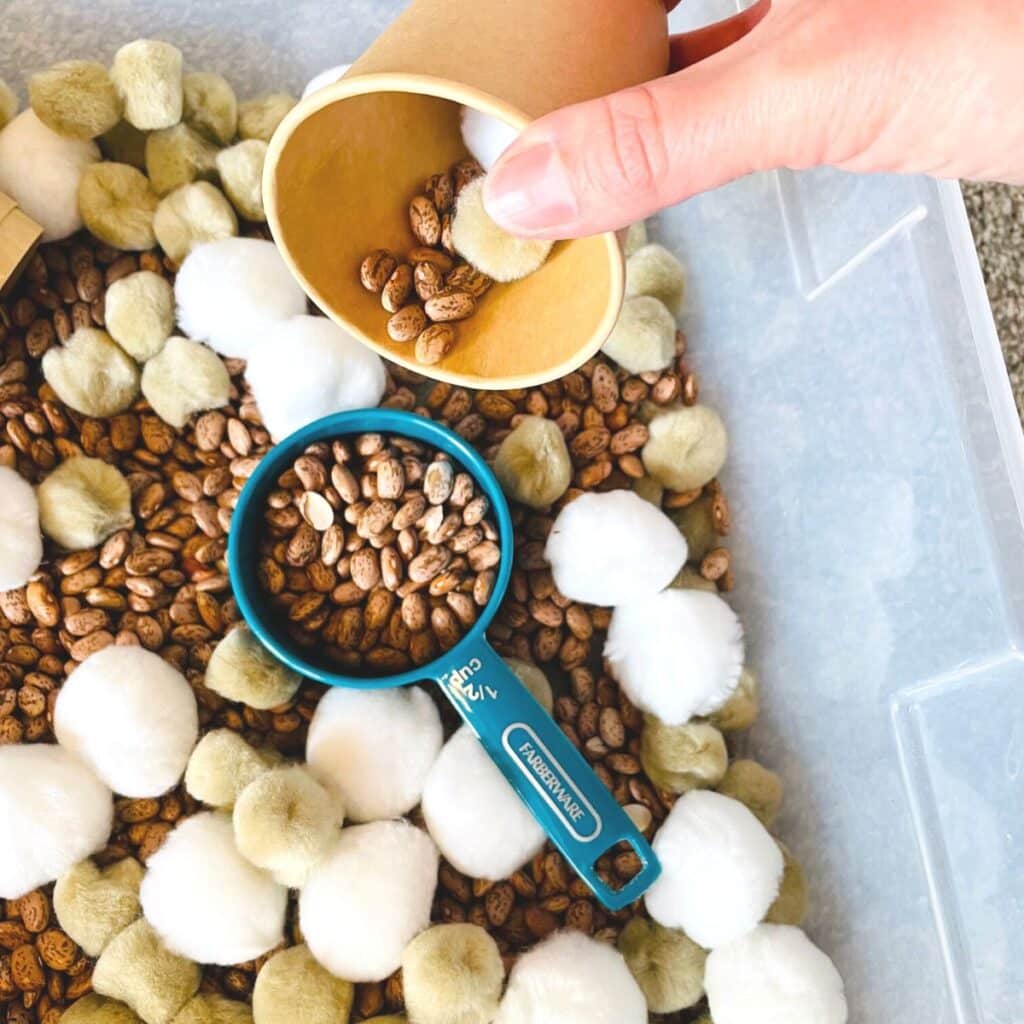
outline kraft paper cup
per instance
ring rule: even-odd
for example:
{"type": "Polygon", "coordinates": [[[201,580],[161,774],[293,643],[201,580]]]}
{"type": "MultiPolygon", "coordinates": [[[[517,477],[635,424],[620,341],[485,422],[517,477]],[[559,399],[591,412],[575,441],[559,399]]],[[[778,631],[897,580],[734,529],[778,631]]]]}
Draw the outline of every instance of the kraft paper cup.
{"type": "Polygon", "coordinates": [[[551,110],[656,78],[666,71],[668,60],[667,22],[662,0],[415,0],[340,81],[313,94],[291,111],[271,140],[264,179],[264,196],[270,227],[284,258],[312,300],[334,320],[389,359],[428,376],[476,388],[500,389],[534,385],[568,373],[596,353],[614,325],[622,302],[624,273],[621,251],[614,234],[557,244],[543,269],[519,282],[491,287],[472,318],[457,324],[458,343],[441,363],[425,367],[415,361],[412,343],[395,343],[386,334],[387,315],[378,297],[361,288],[358,270],[364,256],[381,247],[403,254],[415,245],[408,223],[407,206],[427,178],[467,156],[460,132],[460,107],[470,106],[519,128],[551,110]]]}

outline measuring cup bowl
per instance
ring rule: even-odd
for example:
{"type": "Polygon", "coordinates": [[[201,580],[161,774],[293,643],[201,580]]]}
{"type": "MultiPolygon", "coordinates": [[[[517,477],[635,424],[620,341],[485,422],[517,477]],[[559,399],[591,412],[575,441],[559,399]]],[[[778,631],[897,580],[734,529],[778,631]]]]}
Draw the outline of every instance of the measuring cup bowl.
{"type": "Polygon", "coordinates": [[[228,555],[230,577],[238,607],[253,633],[276,657],[300,674],[328,685],[379,690],[433,679],[437,683],[571,866],[609,910],[621,909],[640,897],[658,877],[661,867],[646,840],[566,736],[490,645],[484,633],[500,606],[512,572],[514,537],[509,507],[497,480],[481,456],[466,441],[439,423],[400,410],[374,409],[334,414],[315,422],[288,437],[267,454],[244,486],[232,517],[228,555]],[[428,665],[377,678],[347,675],[317,655],[292,643],[260,585],[257,572],[265,500],[279,477],[310,444],[367,432],[405,436],[447,454],[473,477],[488,499],[500,535],[501,557],[491,598],[467,636],[428,665]],[[620,889],[613,889],[597,873],[596,860],[619,842],[629,843],[641,861],[641,870],[620,889]]]}

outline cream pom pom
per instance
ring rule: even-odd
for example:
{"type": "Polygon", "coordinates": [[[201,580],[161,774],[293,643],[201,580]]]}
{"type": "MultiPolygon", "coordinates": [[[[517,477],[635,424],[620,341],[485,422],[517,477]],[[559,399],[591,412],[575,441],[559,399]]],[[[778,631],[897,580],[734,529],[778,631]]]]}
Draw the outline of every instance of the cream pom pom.
{"type": "Polygon", "coordinates": [[[727,775],[728,753],[723,736],[715,727],[706,722],[692,721],[679,725],[668,725],[651,715],[646,718],[641,740],[641,758],[644,769],[651,780],[661,789],[680,794],[696,788],[715,788],[727,775]]]}
{"type": "Polygon", "coordinates": [[[496,281],[508,283],[526,277],[540,268],[547,259],[553,245],[552,241],[532,239],[520,239],[508,233],[489,216],[484,206],[484,190],[485,178],[479,178],[464,186],[458,197],[455,216],[452,222],[452,241],[457,252],[476,268],[496,281]]]}
{"type": "Polygon", "coordinates": [[[126,1004],[91,993],[76,1000],[61,1013],[60,1020],[65,1024],[139,1024],[140,1019],[126,1004]]]}
{"type": "Polygon", "coordinates": [[[360,822],[397,817],[409,811],[419,802],[427,774],[442,748],[442,728],[438,710],[427,693],[422,689],[411,687],[379,690],[330,689],[319,702],[309,728],[305,757],[315,775],[338,794],[350,820],[360,822]]]}
{"type": "Polygon", "coordinates": [[[465,923],[435,925],[421,933],[409,943],[402,956],[402,975],[404,999],[410,1018],[420,1024],[489,1024],[496,1016],[504,980],[504,966],[495,940],[481,926],[465,923]]]}
{"type": "Polygon", "coordinates": [[[158,243],[172,261],[180,264],[194,248],[204,243],[237,236],[238,224],[234,209],[221,191],[210,182],[200,181],[181,186],[160,201],[153,218],[153,229],[158,243]]]}
{"type": "Polygon", "coordinates": [[[105,163],[89,166],[82,177],[78,192],[78,203],[82,219],[89,231],[102,241],[116,248],[127,250],[146,250],[156,244],[155,217],[159,199],[145,176],[136,168],[127,164],[105,163]]]}
{"type": "Polygon", "coordinates": [[[0,592],[23,587],[39,566],[43,556],[39,506],[35,490],[14,470],[3,465],[0,469],[0,506],[4,512],[0,520],[0,592]]]}
{"type": "Polygon", "coordinates": [[[178,323],[187,336],[206,342],[221,355],[247,359],[252,355],[257,342],[262,340],[268,324],[303,314],[306,308],[306,298],[272,241],[233,238],[208,243],[195,248],[181,266],[175,282],[178,323]]]}
{"type": "Polygon", "coordinates": [[[126,121],[122,120],[97,140],[104,157],[108,160],[116,163],[129,165],[141,171],[145,171],[145,149],[147,134],[132,126],[126,121]]]}
{"type": "Polygon", "coordinates": [[[240,702],[259,710],[267,710],[292,701],[302,682],[301,677],[275,658],[255,637],[246,625],[240,624],[218,643],[207,665],[204,685],[229,700],[240,702]]]}
{"type": "Polygon", "coordinates": [[[200,987],[200,970],[198,965],[171,952],[163,943],[150,924],[140,918],[113,938],[98,959],[92,977],[93,988],[97,993],[125,1003],[148,1024],[168,1024],[200,987]]]}
{"type": "Polygon", "coordinates": [[[493,461],[493,468],[508,498],[533,508],[545,508],[563,495],[571,484],[572,468],[570,456],[562,431],[553,420],[537,416],[524,416],[501,443],[493,461]]]}
{"type": "Polygon", "coordinates": [[[652,847],[662,863],[662,873],[646,894],[646,907],[653,918],[667,927],[682,928],[697,944],[710,949],[731,942],[755,927],[777,896],[783,869],[783,857],[775,841],[750,811],[739,802],[711,791],[695,790],[679,799],[655,836],[652,847]]]}
{"type": "Polygon", "coordinates": [[[60,135],[78,139],[92,139],[113,128],[121,120],[122,102],[105,67],[98,63],[80,60],[70,60],[58,63],[46,71],[34,74],[28,80],[29,101],[32,108],[43,123],[60,135]]]}
{"type": "Polygon", "coordinates": [[[356,990],[351,982],[334,977],[315,960],[307,945],[301,944],[274,954],[258,972],[252,994],[254,1024],[341,1024],[348,1021],[356,990]]]}
{"type": "Polygon", "coordinates": [[[603,353],[632,374],[665,369],[675,357],[676,322],[668,308],[657,299],[646,295],[626,299],[615,327],[602,346],[603,353]]]}
{"type": "Polygon", "coordinates": [[[182,54],[176,47],[161,41],[139,39],[123,46],[116,52],[111,70],[111,76],[124,101],[124,118],[137,128],[146,131],[171,127],[181,120],[183,108],[182,54]]]}
{"type": "Polygon", "coordinates": [[[546,839],[545,833],[468,726],[464,725],[448,740],[427,777],[423,792],[422,811],[428,829],[446,859],[460,871],[472,877],[495,880],[507,878],[539,852],[546,839]]]}
{"type": "Polygon", "coordinates": [[[684,270],[679,260],[666,248],[657,244],[649,244],[641,247],[628,258],[626,269],[626,293],[627,297],[640,296],[649,296],[659,300],[677,317],[682,309],[686,285],[684,270]]]}
{"type": "Polygon", "coordinates": [[[297,102],[294,97],[286,93],[272,93],[241,102],[238,109],[238,134],[241,139],[259,139],[268,143],[280,123],[297,102]]]}
{"type": "Polygon", "coordinates": [[[757,675],[750,669],[745,666],[735,687],[724,704],[709,716],[709,720],[718,728],[725,732],[744,730],[750,728],[757,719],[760,708],[760,690],[757,675]]]}
{"type": "Polygon", "coordinates": [[[383,396],[386,380],[384,365],[380,357],[325,317],[297,316],[280,324],[270,324],[264,341],[249,358],[247,377],[266,426],[276,442],[303,426],[330,413],[377,406],[383,396]],[[307,372],[310,365],[317,366],[317,374],[307,372]]]}
{"type": "Polygon", "coordinates": [[[236,96],[232,87],[221,75],[209,72],[191,72],[183,76],[183,122],[213,143],[224,146],[231,142],[236,133],[238,112],[236,96]]]}
{"type": "Polygon", "coordinates": [[[231,999],[216,993],[202,993],[189,1000],[174,1018],[173,1024],[253,1024],[253,1015],[248,1003],[231,999]]]}
{"type": "Polygon", "coordinates": [[[55,469],[42,481],[37,490],[40,526],[45,535],[67,550],[82,550],[97,546],[117,530],[130,528],[134,522],[129,484],[119,470],[98,459],[74,455],[55,469]]]}
{"type": "Polygon", "coordinates": [[[217,812],[203,812],[184,821],[171,832],[161,848],[150,858],[140,894],[144,915],[170,950],[202,963],[231,965],[262,956],[283,939],[287,890],[246,860],[237,850],[230,817],[217,812]]]}
{"type": "Polygon", "coordinates": [[[648,234],[646,222],[640,221],[629,226],[621,236],[624,255],[628,258],[640,249],[648,244],[648,234]]]}
{"type": "Polygon", "coordinates": [[[0,190],[10,195],[27,215],[44,229],[43,242],[64,239],[82,227],[78,198],[79,188],[85,170],[100,159],[100,151],[94,142],[64,138],[47,128],[30,108],[14,118],[0,133],[0,190]]]}
{"type": "Polygon", "coordinates": [[[808,914],[808,894],[806,877],[802,866],[795,856],[781,841],[779,846],[784,858],[784,868],[778,896],[765,915],[765,921],[769,923],[800,926],[808,914]]]}
{"type": "Polygon", "coordinates": [[[344,813],[340,800],[317,781],[304,766],[292,765],[274,769],[259,776],[242,791],[234,805],[233,824],[237,848],[251,863],[269,872],[280,884],[290,888],[299,888],[306,882],[313,868],[328,853],[338,836],[344,813]]]}
{"type": "Polygon", "coordinates": [[[151,271],[139,271],[119,279],[108,288],[105,297],[105,327],[115,342],[132,357],[143,362],[158,353],[172,333],[174,324],[174,294],[172,286],[166,279],[151,271]]]}
{"type": "Polygon", "coordinates": [[[128,857],[101,869],[88,859],[77,864],[57,880],[53,895],[54,910],[61,927],[70,938],[77,943],[88,956],[97,957],[114,937],[135,920],[141,913],[138,895],[144,869],[134,858],[128,857]]]}
{"type": "Polygon", "coordinates": [[[717,413],[706,405],[682,407],[657,415],[649,425],[649,438],[641,453],[646,471],[665,486],[677,491],[689,491],[702,487],[717,476],[725,462],[728,452],[728,439],[725,427],[717,413]]]}
{"type": "Polygon", "coordinates": [[[553,709],[553,695],[551,686],[543,670],[533,663],[514,657],[506,657],[502,659],[531,694],[550,715],[553,709]]]}
{"type": "Polygon", "coordinates": [[[80,860],[106,845],[113,821],[113,804],[111,791],[72,753],[56,745],[0,745],[0,820],[3,824],[4,839],[0,844],[0,898],[15,899],[42,884],[55,880],[80,860]]]}
{"type": "Polygon", "coordinates": [[[504,151],[515,141],[519,134],[518,130],[500,119],[470,107],[463,107],[460,116],[461,133],[465,146],[485,171],[489,171],[504,151]]]}
{"type": "Polygon", "coordinates": [[[319,864],[299,896],[300,928],[314,956],[331,973],[354,982],[383,980],[400,966],[402,952],[409,940],[428,925],[437,878],[438,852],[425,832],[403,821],[381,821],[343,829],[333,851],[319,864]]]}
{"type": "Polygon", "coordinates": [[[706,715],[723,705],[740,677],[744,654],[742,626],[732,609],[716,594],[701,591],[672,589],[616,608],[612,616],[604,652],[612,672],[631,701],[641,710],[651,713],[668,725],[681,725],[696,715],[706,715]]]}
{"type": "Polygon", "coordinates": [[[80,327],[64,345],[51,347],[43,356],[42,367],[45,380],[65,404],[87,416],[106,418],[123,411],[133,402],[139,391],[139,371],[137,365],[112,339],[105,331],[96,328],[80,327]]]}
{"type": "Polygon", "coordinates": [[[520,957],[513,970],[495,1024],[647,1024],[647,1009],[643,993],[630,973],[623,956],[612,947],[577,932],[565,931],[556,933],[520,957]]]}
{"type": "Polygon", "coordinates": [[[250,138],[218,153],[216,157],[216,165],[222,187],[240,216],[251,221],[261,222],[266,220],[262,194],[263,171],[268,147],[262,140],[250,138]]]}
{"type": "Polygon", "coordinates": [[[310,79],[303,90],[301,97],[303,99],[315,92],[341,79],[351,66],[350,64],[341,64],[324,70],[310,79]]]}
{"type": "Polygon", "coordinates": [[[559,514],[548,538],[545,553],[558,588],[567,598],[601,606],[615,606],[654,595],[669,585],[688,557],[686,541],[666,515],[631,491],[615,490],[603,493],[587,493],[565,506],[559,514]]]}
{"type": "Polygon", "coordinates": [[[738,759],[731,764],[717,787],[718,792],[737,800],[747,806],[766,827],[770,827],[779,813],[783,797],[783,788],[781,778],[755,761],[747,759],[738,759]]]}
{"type": "Polygon", "coordinates": [[[201,135],[185,124],[181,123],[169,128],[152,132],[147,137],[145,151],[146,171],[154,190],[158,195],[163,196],[186,184],[199,180],[215,180],[217,176],[216,167],[217,148],[201,135]]]}
{"type": "Polygon", "coordinates": [[[6,82],[0,79],[0,129],[4,128],[14,118],[17,113],[19,104],[17,96],[6,82]]]}
{"type": "Polygon", "coordinates": [[[707,953],[680,930],[669,929],[640,917],[634,917],[625,927],[618,937],[618,948],[625,958],[631,972],[643,991],[648,1007],[653,1013],[668,1014],[694,1006],[704,995],[703,979],[707,953]]]}
{"type": "Polygon", "coordinates": [[[159,796],[179,782],[198,735],[198,713],[194,695],[185,677],[159,656],[139,646],[112,645],[89,656],[70,675],[59,692],[54,711],[54,731],[59,743],[80,756],[116,793],[135,798],[159,796]]]}
{"type": "Polygon", "coordinates": [[[214,808],[229,809],[233,807],[240,793],[253,781],[276,765],[279,760],[272,748],[258,749],[251,746],[237,733],[229,729],[216,729],[204,735],[194,749],[188,761],[184,779],[187,792],[196,799],[214,808]]]}
{"type": "Polygon", "coordinates": [[[713,952],[708,958],[705,981],[711,1013],[716,1024],[846,1024],[848,1012],[842,980],[830,958],[813,944],[801,930],[790,926],[763,924],[749,934],[713,952]]]}
{"type": "Polygon", "coordinates": [[[231,384],[229,374],[219,356],[203,344],[179,337],[171,337],[159,353],[150,359],[143,368],[141,384],[143,394],[155,412],[166,422],[179,429],[183,427],[193,413],[226,405],[230,397],[231,384]]]}

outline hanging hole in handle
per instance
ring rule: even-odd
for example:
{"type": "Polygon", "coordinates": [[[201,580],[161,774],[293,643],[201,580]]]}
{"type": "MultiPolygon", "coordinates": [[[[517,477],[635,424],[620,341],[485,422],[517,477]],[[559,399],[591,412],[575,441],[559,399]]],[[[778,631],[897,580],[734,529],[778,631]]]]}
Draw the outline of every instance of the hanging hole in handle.
{"type": "Polygon", "coordinates": [[[642,836],[623,838],[604,850],[592,865],[592,877],[599,881],[604,891],[596,893],[606,907],[612,910],[622,909],[640,898],[661,873],[661,867],[652,849],[642,836]]]}

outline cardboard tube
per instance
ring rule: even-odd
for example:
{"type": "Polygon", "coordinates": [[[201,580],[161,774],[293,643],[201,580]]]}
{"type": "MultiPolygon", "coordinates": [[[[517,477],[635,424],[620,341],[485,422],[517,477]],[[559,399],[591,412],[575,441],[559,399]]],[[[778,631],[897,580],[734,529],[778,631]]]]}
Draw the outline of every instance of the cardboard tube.
{"type": "Polygon", "coordinates": [[[560,107],[653,79],[666,71],[668,58],[667,22],[661,0],[415,0],[340,81],[315,93],[292,110],[271,141],[263,185],[268,219],[282,254],[314,302],[333,319],[389,359],[434,378],[479,388],[507,388],[533,385],[568,373],[594,355],[613,327],[621,305],[624,274],[620,249],[613,234],[558,244],[542,269],[521,282],[491,287],[472,318],[457,325],[458,341],[451,353],[434,367],[416,363],[412,344],[391,342],[386,333],[387,316],[377,297],[361,288],[357,268],[365,255],[378,247],[405,254],[415,244],[408,225],[407,206],[427,178],[466,156],[459,125],[460,107],[467,104],[521,129],[532,119],[560,107]]]}

